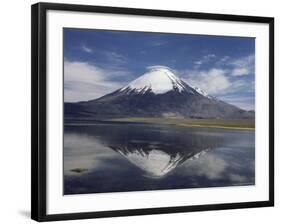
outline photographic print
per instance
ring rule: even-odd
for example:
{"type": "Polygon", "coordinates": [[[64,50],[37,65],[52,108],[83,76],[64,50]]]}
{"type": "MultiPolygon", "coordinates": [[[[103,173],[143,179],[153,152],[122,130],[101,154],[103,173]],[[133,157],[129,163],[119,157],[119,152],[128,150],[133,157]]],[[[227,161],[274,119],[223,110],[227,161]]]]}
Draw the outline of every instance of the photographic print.
{"type": "Polygon", "coordinates": [[[64,195],[75,194],[157,190],[239,186],[255,185],[255,38],[251,37],[224,36],[147,32],[103,30],[93,29],[63,28],[64,85],[64,147],[63,151],[64,167],[64,195]]]}
{"type": "Polygon", "coordinates": [[[274,206],[274,18],[244,15],[234,15],[146,9],[48,3],[32,4],[31,93],[32,140],[31,177],[31,218],[37,221],[48,221],[202,211],[274,206]]]}

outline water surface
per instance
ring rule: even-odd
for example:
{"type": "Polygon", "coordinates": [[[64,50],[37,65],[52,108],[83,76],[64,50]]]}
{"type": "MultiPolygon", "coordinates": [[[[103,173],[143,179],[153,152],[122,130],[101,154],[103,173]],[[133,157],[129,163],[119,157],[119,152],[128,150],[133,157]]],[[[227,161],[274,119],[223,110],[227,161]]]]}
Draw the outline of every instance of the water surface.
{"type": "Polygon", "coordinates": [[[246,131],[205,128],[191,128],[163,125],[98,122],[89,124],[66,124],[64,132],[64,194],[71,194],[132,191],[171,189],[202,187],[214,187],[251,185],[255,184],[255,139],[254,131],[246,131]]]}

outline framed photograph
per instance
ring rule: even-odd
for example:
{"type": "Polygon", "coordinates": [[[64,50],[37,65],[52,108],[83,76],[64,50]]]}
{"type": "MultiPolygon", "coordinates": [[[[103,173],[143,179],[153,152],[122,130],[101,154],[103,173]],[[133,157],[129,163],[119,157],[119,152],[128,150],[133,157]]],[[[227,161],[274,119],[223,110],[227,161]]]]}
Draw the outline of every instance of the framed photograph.
{"type": "Polygon", "coordinates": [[[45,3],[39,3],[32,6],[32,220],[45,221],[152,214],[274,206],[274,28],[274,18],[143,9],[45,3]]]}

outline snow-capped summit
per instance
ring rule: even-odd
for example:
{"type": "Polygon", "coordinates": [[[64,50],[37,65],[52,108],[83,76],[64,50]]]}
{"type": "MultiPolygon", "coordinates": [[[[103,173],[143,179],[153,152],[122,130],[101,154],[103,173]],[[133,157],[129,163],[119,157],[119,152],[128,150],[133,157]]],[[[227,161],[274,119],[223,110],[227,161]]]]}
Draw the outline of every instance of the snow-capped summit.
{"type": "Polygon", "coordinates": [[[133,117],[137,116],[142,117],[168,117],[166,116],[175,117],[202,118],[254,118],[254,113],[243,110],[233,105],[224,102],[209,95],[204,91],[197,87],[193,87],[184,81],[177,77],[176,72],[169,68],[164,66],[153,66],[148,68],[149,71],[140,76],[122,88],[107,94],[99,98],[83,102],[69,103],[65,103],[65,111],[66,117],[72,118],[89,117],[101,118],[106,117],[133,117]]]}
{"type": "Polygon", "coordinates": [[[168,92],[174,90],[181,92],[185,90],[187,91],[187,89],[183,81],[180,79],[175,75],[173,70],[168,67],[164,66],[152,66],[148,67],[149,71],[136,79],[121,89],[119,90],[122,91],[127,90],[139,93],[144,93],[148,91],[149,91],[155,94],[163,94],[168,92]]]}

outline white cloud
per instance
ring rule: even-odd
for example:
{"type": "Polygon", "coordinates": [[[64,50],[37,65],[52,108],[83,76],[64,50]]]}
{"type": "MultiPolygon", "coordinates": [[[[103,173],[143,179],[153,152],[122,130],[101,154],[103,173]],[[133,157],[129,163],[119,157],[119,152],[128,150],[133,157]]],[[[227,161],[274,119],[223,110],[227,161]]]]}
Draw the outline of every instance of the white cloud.
{"type": "Polygon", "coordinates": [[[65,91],[64,95],[65,99],[65,102],[69,102],[82,101],[94,99],[100,97],[117,89],[123,86],[124,83],[113,81],[111,81],[112,78],[117,76],[128,75],[128,71],[124,70],[117,70],[103,69],[97,66],[84,62],[70,62],[65,59],[64,66],[64,75],[65,91]]]}
{"type": "Polygon", "coordinates": [[[234,59],[229,56],[224,56],[220,58],[213,54],[203,56],[200,60],[194,62],[194,68],[190,70],[185,70],[179,71],[183,79],[189,84],[193,86],[197,86],[206,92],[223,100],[244,109],[254,109],[254,100],[244,100],[245,96],[255,92],[255,82],[253,78],[249,78],[245,79],[244,76],[250,75],[254,74],[255,70],[255,58],[254,54],[234,59]],[[201,65],[209,61],[214,62],[214,67],[209,69],[200,69],[201,65]],[[240,101],[232,99],[228,96],[231,94],[240,94],[240,101]],[[216,61],[214,60],[216,57],[216,61]]]}
{"type": "Polygon", "coordinates": [[[194,64],[196,65],[200,65],[204,63],[201,61],[195,61],[194,64]]]}
{"type": "Polygon", "coordinates": [[[255,56],[252,54],[244,57],[242,57],[232,61],[231,64],[232,64],[239,67],[245,67],[251,65],[253,65],[254,59],[255,61],[255,56]]]}
{"type": "Polygon", "coordinates": [[[89,82],[94,82],[100,79],[101,79],[101,75],[102,71],[100,71],[97,67],[89,65],[88,63],[82,62],[73,62],[65,61],[64,64],[64,77],[65,81],[70,81],[89,82]]]}
{"type": "Polygon", "coordinates": [[[83,51],[87,53],[93,53],[93,49],[90,48],[84,45],[81,47],[82,51],[83,51]]]}
{"type": "Polygon", "coordinates": [[[234,68],[232,71],[232,75],[235,76],[239,76],[248,75],[249,73],[249,72],[248,68],[234,68]]]}
{"type": "Polygon", "coordinates": [[[81,82],[65,82],[64,95],[64,101],[67,102],[72,102],[85,101],[95,99],[100,97],[104,95],[117,89],[118,88],[112,88],[97,84],[88,84],[81,82]]]}
{"type": "Polygon", "coordinates": [[[226,70],[214,68],[206,71],[190,71],[186,80],[187,82],[188,83],[194,86],[196,86],[200,88],[210,94],[213,94],[220,93],[225,90],[231,86],[231,84],[227,77],[225,75],[225,71],[226,70]]]}
{"type": "Polygon", "coordinates": [[[223,57],[220,59],[220,62],[225,62],[229,60],[230,58],[231,57],[227,55],[223,57]]]}
{"type": "Polygon", "coordinates": [[[219,67],[223,67],[227,66],[230,71],[230,75],[235,76],[244,76],[254,74],[255,70],[255,58],[254,54],[250,54],[250,55],[238,58],[232,58],[228,56],[221,57],[216,63],[217,66],[219,67]]]}
{"type": "Polygon", "coordinates": [[[229,62],[229,65],[233,67],[232,73],[230,73],[234,76],[241,76],[253,74],[255,69],[255,56],[253,55],[248,55],[248,56],[233,60],[229,62]]]}

